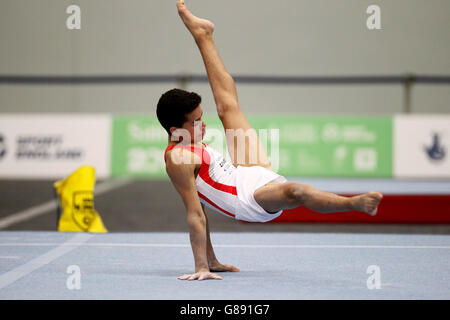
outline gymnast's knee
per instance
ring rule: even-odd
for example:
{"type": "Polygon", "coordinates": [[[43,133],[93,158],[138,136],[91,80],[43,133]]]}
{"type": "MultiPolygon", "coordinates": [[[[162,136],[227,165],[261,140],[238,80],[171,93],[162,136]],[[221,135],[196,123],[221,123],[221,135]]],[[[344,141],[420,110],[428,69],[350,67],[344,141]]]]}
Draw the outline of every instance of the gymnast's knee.
{"type": "Polygon", "coordinates": [[[294,203],[294,202],[298,204],[299,205],[304,205],[309,197],[311,193],[311,187],[309,186],[294,182],[289,182],[284,184],[285,186],[285,195],[288,201],[294,203]]]}

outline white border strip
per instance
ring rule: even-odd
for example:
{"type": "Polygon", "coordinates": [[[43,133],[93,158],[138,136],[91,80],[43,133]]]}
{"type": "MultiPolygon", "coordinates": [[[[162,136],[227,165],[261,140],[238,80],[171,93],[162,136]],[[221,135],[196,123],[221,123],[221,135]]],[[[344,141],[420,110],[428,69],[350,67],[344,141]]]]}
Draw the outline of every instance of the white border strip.
{"type": "MultiPolygon", "coordinates": [[[[214,244],[214,248],[252,248],[299,249],[450,249],[450,246],[443,246],[435,245],[425,246],[403,245],[251,245],[242,244],[228,245],[214,244]]],[[[104,247],[135,247],[158,248],[186,248],[190,247],[190,244],[168,244],[160,243],[162,244],[146,243],[100,243],[68,242],[60,245],[61,247],[69,246],[104,247]]],[[[0,247],[13,247],[52,246],[58,245],[54,243],[37,242],[29,243],[10,242],[8,243],[0,243],[0,247]]]]}
{"type": "MultiPolygon", "coordinates": [[[[61,244],[57,247],[38,257],[12,270],[0,275],[0,289],[2,289],[36,270],[43,266],[48,264],[67,253],[73,250],[82,245],[87,241],[95,235],[83,233],[79,233],[67,241],[61,244]]],[[[54,243],[53,245],[58,245],[54,243]]]]}

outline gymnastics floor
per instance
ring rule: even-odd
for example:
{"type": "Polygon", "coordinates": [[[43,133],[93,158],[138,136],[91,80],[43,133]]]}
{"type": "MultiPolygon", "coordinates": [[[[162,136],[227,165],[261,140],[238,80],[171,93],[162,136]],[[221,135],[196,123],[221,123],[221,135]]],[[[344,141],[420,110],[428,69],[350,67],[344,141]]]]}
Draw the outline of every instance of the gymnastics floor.
{"type": "Polygon", "coordinates": [[[0,235],[0,299],[104,299],[235,300],[354,299],[375,300],[390,299],[450,299],[450,235],[389,234],[285,233],[213,233],[212,238],[216,253],[221,262],[235,265],[241,269],[238,273],[220,273],[224,280],[188,281],[177,280],[178,275],[193,272],[193,260],[188,233],[112,233],[102,234],[14,231],[2,231],[0,235]]]}
{"type": "MultiPolygon", "coordinates": [[[[83,233],[65,233],[56,231],[56,208],[51,181],[0,181],[0,300],[52,300],[56,299],[107,300],[300,300],[373,300],[450,299],[450,226],[446,224],[392,224],[286,223],[252,224],[239,222],[207,210],[211,228],[211,238],[219,261],[239,267],[239,273],[220,273],[224,280],[180,281],[177,277],[195,270],[183,204],[168,181],[144,181],[100,182],[96,188],[95,205],[109,231],[105,234],[83,233]]],[[[386,193],[390,192],[448,194],[450,182],[403,183],[378,180],[340,181],[312,180],[307,183],[332,192],[363,192],[370,188],[386,193]]]]}

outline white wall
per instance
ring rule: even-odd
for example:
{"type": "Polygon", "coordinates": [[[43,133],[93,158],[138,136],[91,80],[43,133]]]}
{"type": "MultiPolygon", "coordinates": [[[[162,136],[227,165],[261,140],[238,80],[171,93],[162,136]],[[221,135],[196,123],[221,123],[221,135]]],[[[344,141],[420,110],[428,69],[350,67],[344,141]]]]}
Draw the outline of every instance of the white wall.
{"type": "MultiPolygon", "coordinates": [[[[407,73],[442,75],[450,75],[449,0],[340,0],[283,0],[277,1],[259,0],[185,0],[194,13],[212,20],[216,25],[215,37],[217,46],[228,69],[233,74],[280,75],[399,75],[407,73]],[[371,4],[380,5],[382,29],[369,31],[366,27],[366,9],[371,4]]],[[[67,75],[87,75],[204,73],[202,61],[193,41],[177,16],[175,4],[177,0],[71,0],[1,0],[0,5],[0,74],[67,75]],[[82,29],[70,32],[65,25],[66,7],[74,3],[81,7],[82,29]]],[[[238,85],[238,89],[241,105],[249,114],[259,112],[271,113],[392,114],[401,112],[403,94],[401,85],[281,86],[238,85]]],[[[154,113],[156,103],[161,93],[178,85],[174,83],[155,85],[86,85],[81,86],[27,85],[0,85],[0,112],[79,112],[154,113]]],[[[412,92],[412,111],[419,113],[450,113],[450,85],[414,85],[412,92]]],[[[207,112],[215,112],[212,96],[207,85],[191,84],[187,89],[197,91],[204,97],[203,107],[207,112]]]]}

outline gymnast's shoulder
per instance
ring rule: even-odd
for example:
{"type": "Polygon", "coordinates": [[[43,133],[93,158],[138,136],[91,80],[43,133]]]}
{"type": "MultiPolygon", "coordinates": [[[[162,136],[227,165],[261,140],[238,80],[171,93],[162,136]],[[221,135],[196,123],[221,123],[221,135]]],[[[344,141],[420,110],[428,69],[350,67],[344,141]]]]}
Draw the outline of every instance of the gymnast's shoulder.
{"type": "Polygon", "coordinates": [[[191,151],[183,148],[174,148],[167,152],[165,157],[166,167],[166,171],[170,177],[170,173],[183,174],[194,174],[196,170],[201,164],[201,159],[198,155],[191,151]]]}

